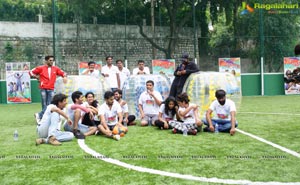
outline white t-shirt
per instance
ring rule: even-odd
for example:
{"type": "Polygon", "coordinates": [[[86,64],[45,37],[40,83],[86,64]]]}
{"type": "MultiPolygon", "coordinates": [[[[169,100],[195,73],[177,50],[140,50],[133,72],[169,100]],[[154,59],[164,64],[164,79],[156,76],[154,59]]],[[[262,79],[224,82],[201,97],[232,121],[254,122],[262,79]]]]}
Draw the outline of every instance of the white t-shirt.
{"type": "MultiPolygon", "coordinates": [[[[194,111],[192,108],[182,119],[183,122],[186,123],[195,123],[195,118],[194,111]]],[[[178,112],[183,112],[188,108],[181,107],[179,107],[178,112]]],[[[190,103],[189,102],[189,107],[193,105],[194,105],[196,104],[190,103]]]]}
{"type": "Polygon", "coordinates": [[[98,115],[104,115],[107,125],[112,126],[116,124],[117,124],[118,120],[118,113],[122,113],[122,109],[120,105],[117,101],[114,101],[113,106],[112,104],[111,110],[106,103],[106,102],[101,105],[98,110],[98,115]]]}
{"type": "Polygon", "coordinates": [[[87,69],[88,71],[88,73],[86,75],[92,76],[98,78],[100,77],[100,73],[99,70],[94,69],[92,73],[91,71],[87,69]]]}
{"type": "MultiPolygon", "coordinates": [[[[74,124],[74,112],[76,111],[71,109],[72,105],[74,105],[74,103],[72,104],[67,105],[66,110],[67,110],[67,114],[68,116],[72,121],[74,124]]],[[[81,112],[81,118],[85,113],[82,109],[81,112]]],[[[80,119],[78,123],[81,123],[82,120],[80,119]]],[[[83,104],[80,105],[83,106],[83,104]]]]}
{"type": "MultiPolygon", "coordinates": [[[[90,106],[88,102],[83,102],[83,104],[82,105],[88,108],[90,106]]],[[[96,121],[100,121],[98,117],[98,115],[94,115],[94,120],[96,121]]],[[[97,110],[99,107],[99,103],[97,108],[96,106],[97,110]]]]}
{"type": "MultiPolygon", "coordinates": [[[[159,111],[159,105],[157,104],[156,103],[153,97],[150,96],[147,91],[144,91],[140,96],[138,101],[140,105],[142,105],[143,110],[145,115],[158,115],[159,111]]],[[[153,91],[153,93],[156,98],[161,101],[163,100],[161,94],[157,91],[153,91]]]]}
{"type": "Polygon", "coordinates": [[[106,65],[102,67],[101,73],[104,74],[108,74],[109,76],[105,78],[107,82],[110,86],[110,88],[118,88],[117,76],[116,74],[120,73],[117,71],[119,71],[117,67],[113,65],[110,68],[106,65]]]}
{"type": "Polygon", "coordinates": [[[170,120],[174,120],[174,118],[175,114],[173,117],[170,110],[168,114],[165,113],[165,104],[164,103],[160,105],[159,113],[162,113],[162,118],[168,121],[170,120]]]}
{"type": "Polygon", "coordinates": [[[126,68],[124,66],[121,72],[118,68],[118,70],[120,78],[120,89],[122,89],[124,84],[124,83],[129,76],[130,78],[130,71],[126,68]]]}
{"type": "MultiPolygon", "coordinates": [[[[57,106],[53,104],[49,104],[51,105],[48,105],[40,122],[38,123],[41,125],[49,123],[49,120],[51,123],[50,117],[52,112],[51,111],[52,108],[57,108],[57,106]]],[[[59,128],[56,129],[60,130],[59,128]]]]}
{"type": "Polygon", "coordinates": [[[223,106],[219,104],[220,103],[216,100],[213,101],[210,106],[209,109],[213,111],[213,118],[211,119],[222,120],[231,120],[231,117],[230,112],[235,111],[236,111],[236,107],[234,102],[232,100],[228,99],[226,99],[225,104],[223,106]]]}
{"type": "MultiPolygon", "coordinates": [[[[137,75],[139,71],[140,71],[138,67],[133,69],[133,73],[131,74],[136,75],[137,75]]],[[[148,67],[144,67],[143,73],[144,71],[145,73],[146,74],[150,74],[150,71],[148,67]]]]}
{"type": "Polygon", "coordinates": [[[126,104],[122,105],[124,106],[121,106],[123,114],[126,113],[128,113],[128,105],[126,101],[126,104]]]}

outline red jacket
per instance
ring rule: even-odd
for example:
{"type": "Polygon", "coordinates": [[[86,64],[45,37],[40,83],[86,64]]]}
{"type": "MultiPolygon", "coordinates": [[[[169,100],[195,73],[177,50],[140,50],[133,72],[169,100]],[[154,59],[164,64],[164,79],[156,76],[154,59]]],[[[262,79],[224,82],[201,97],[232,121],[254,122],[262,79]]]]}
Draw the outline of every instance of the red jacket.
{"type": "Polygon", "coordinates": [[[51,66],[51,76],[49,79],[48,70],[48,66],[46,65],[42,65],[44,66],[39,66],[33,69],[29,72],[30,76],[39,76],[40,83],[39,87],[40,89],[44,89],[53,90],[57,75],[60,76],[65,77],[66,75],[66,73],[59,68],[55,66],[51,66]]]}

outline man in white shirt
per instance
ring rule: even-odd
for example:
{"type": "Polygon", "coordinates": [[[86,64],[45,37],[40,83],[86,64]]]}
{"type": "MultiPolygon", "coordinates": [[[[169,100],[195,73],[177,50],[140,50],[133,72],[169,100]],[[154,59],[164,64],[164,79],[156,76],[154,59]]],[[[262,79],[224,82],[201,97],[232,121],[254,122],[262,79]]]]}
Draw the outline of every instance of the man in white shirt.
{"type": "Polygon", "coordinates": [[[203,130],[206,131],[214,132],[216,128],[216,125],[218,125],[218,131],[223,132],[228,132],[232,135],[234,135],[236,130],[235,129],[238,125],[237,121],[236,120],[236,108],[235,104],[232,100],[228,99],[226,99],[226,93],[224,90],[220,89],[215,92],[215,96],[217,99],[212,102],[209,108],[206,113],[206,120],[203,120],[203,123],[208,126],[203,130]],[[211,114],[214,113],[212,118],[211,114]]]}
{"type": "Polygon", "coordinates": [[[120,140],[120,135],[113,135],[112,130],[113,132],[114,127],[117,126],[122,127],[122,119],[123,121],[122,110],[120,105],[114,98],[114,93],[110,91],[106,91],[104,95],[105,102],[99,107],[98,116],[100,117],[100,121],[101,123],[98,127],[101,132],[108,137],[112,138],[116,140],[120,140]]]}
{"type": "Polygon", "coordinates": [[[74,91],[71,96],[72,98],[73,104],[68,105],[67,108],[67,113],[70,119],[72,120],[73,124],[70,125],[66,123],[64,125],[64,129],[67,131],[71,131],[77,139],[84,139],[86,135],[87,136],[94,134],[97,130],[97,127],[95,126],[89,126],[82,124],[82,117],[87,113],[91,114],[91,118],[93,116],[92,112],[87,108],[84,106],[83,105],[83,93],[79,91],[74,91]]]}
{"type": "Polygon", "coordinates": [[[140,96],[138,101],[139,105],[138,105],[140,113],[141,119],[141,126],[147,126],[149,121],[150,123],[151,121],[151,125],[154,125],[154,121],[158,119],[159,109],[160,106],[162,101],[163,101],[161,94],[157,91],[154,90],[154,83],[152,80],[148,80],[146,83],[146,88],[147,90],[143,92],[140,96]]]}
{"type": "Polygon", "coordinates": [[[36,141],[36,145],[41,145],[39,144],[47,143],[51,144],[55,146],[61,145],[61,142],[65,141],[69,141],[73,139],[74,137],[73,133],[71,132],[67,132],[61,131],[60,126],[60,116],[62,116],[67,120],[67,124],[72,124],[72,121],[66,114],[63,110],[67,103],[67,96],[63,94],[55,94],[51,102],[47,107],[43,116],[40,122],[38,123],[37,130],[39,137],[36,141]]]}
{"type": "Polygon", "coordinates": [[[113,91],[117,89],[120,89],[120,79],[119,75],[118,68],[112,64],[113,58],[112,56],[107,56],[106,58],[106,62],[107,64],[102,67],[101,73],[105,78],[107,82],[110,86],[111,90],[113,91]]]}
{"type": "Polygon", "coordinates": [[[145,67],[145,62],[142,60],[138,60],[138,67],[133,69],[133,73],[131,74],[136,75],[150,74],[150,71],[148,67],[145,67]]]}
{"type": "Polygon", "coordinates": [[[94,61],[90,61],[89,63],[88,61],[88,69],[84,70],[82,73],[82,75],[87,75],[92,76],[98,78],[100,77],[100,73],[99,70],[95,69],[96,63],[94,61]]]}
{"type": "Polygon", "coordinates": [[[124,68],[123,61],[121,59],[117,59],[119,60],[116,60],[116,66],[117,64],[120,80],[120,89],[122,89],[125,81],[130,77],[130,72],[125,66],[124,68]]]}
{"type": "Polygon", "coordinates": [[[114,91],[114,96],[115,100],[119,103],[122,109],[123,117],[123,124],[128,126],[135,125],[134,120],[135,122],[136,117],[133,115],[129,115],[128,109],[128,105],[126,101],[122,99],[122,90],[118,90],[114,91]]]}

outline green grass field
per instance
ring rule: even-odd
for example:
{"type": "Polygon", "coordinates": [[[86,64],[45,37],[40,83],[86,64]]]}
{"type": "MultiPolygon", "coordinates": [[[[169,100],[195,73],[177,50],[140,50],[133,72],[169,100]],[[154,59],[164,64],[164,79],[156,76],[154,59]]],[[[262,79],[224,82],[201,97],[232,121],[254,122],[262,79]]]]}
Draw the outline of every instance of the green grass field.
{"type": "MultiPolygon", "coordinates": [[[[140,172],[115,165],[93,157],[82,150],[75,139],[57,147],[45,144],[37,147],[34,142],[36,137],[35,124],[33,113],[39,111],[41,104],[22,104],[20,105],[0,105],[0,124],[1,128],[0,147],[0,184],[128,184],[220,184],[224,183],[251,184],[251,182],[274,182],[274,184],[292,182],[300,185],[300,158],[279,149],[238,132],[233,136],[223,133],[217,134],[201,133],[196,136],[183,137],[179,134],[171,134],[171,131],[160,131],[153,127],[144,128],[137,126],[130,127],[127,135],[118,142],[101,136],[91,136],[85,139],[86,145],[95,151],[106,156],[132,165],[180,174],[206,178],[208,182],[184,179],[140,172]],[[17,128],[19,135],[19,141],[13,141],[13,133],[17,128]]],[[[296,152],[300,152],[300,125],[299,120],[300,114],[295,103],[299,100],[299,96],[273,96],[271,97],[243,97],[241,105],[238,111],[237,119],[239,123],[239,129],[296,152]]]]}

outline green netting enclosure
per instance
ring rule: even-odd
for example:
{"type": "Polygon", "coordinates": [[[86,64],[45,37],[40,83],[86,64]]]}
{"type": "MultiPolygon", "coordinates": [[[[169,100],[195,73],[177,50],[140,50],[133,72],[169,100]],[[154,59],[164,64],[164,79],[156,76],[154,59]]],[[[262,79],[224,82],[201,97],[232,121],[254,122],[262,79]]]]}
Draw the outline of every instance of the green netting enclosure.
{"type": "Polygon", "coordinates": [[[78,61],[104,61],[106,56],[111,55],[116,59],[124,59],[131,71],[135,66],[138,59],[146,60],[146,65],[151,65],[151,59],[158,59],[175,58],[177,64],[182,53],[187,51],[192,59],[196,61],[202,71],[218,71],[218,58],[241,57],[241,74],[256,73],[283,73],[283,57],[294,56],[294,47],[299,41],[299,17],[300,11],[299,2],[294,0],[285,0],[280,2],[273,0],[224,1],[212,0],[185,0],[181,1],[173,0],[91,0],[87,1],[81,0],[15,0],[1,0],[0,5],[1,12],[0,19],[0,50],[1,80],[5,79],[4,64],[10,62],[29,61],[32,68],[43,63],[44,55],[56,55],[56,64],[70,74],[78,74],[78,61]]]}

